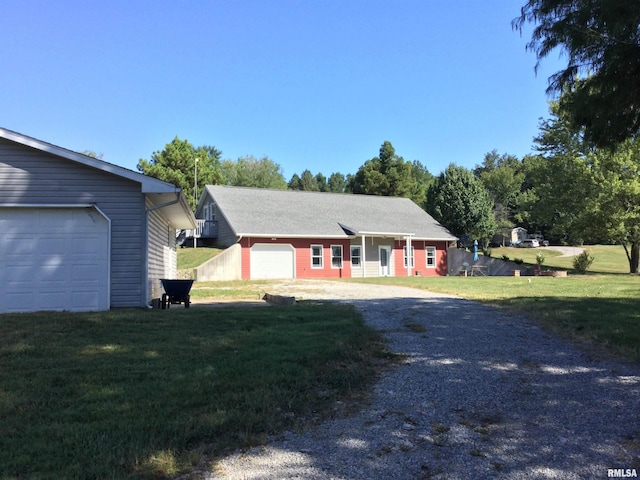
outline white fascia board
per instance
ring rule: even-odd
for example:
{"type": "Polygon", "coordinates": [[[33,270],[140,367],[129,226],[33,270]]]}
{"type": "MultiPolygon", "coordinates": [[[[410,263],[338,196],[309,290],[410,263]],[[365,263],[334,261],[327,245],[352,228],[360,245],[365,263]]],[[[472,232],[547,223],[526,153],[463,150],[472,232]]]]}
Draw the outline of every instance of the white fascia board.
{"type": "Polygon", "coordinates": [[[389,232],[378,232],[358,231],[357,236],[380,237],[410,237],[415,238],[415,233],[389,232]]]}

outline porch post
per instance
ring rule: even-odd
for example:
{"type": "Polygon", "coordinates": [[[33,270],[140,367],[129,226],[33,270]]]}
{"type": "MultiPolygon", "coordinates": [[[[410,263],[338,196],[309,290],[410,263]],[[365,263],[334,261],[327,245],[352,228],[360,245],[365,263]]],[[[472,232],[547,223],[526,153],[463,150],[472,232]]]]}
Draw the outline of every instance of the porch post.
{"type": "Polygon", "coordinates": [[[365,235],[362,235],[361,244],[361,262],[362,274],[362,278],[366,278],[366,263],[365,242],[365,235]]]}
{"type": "Polygon", "coordinates": [[[411,276],[412,272],[411,271],[411,262],[412,258],[411,253],[411,237],[410,235],[406,237],[406,244],[407,256],[406,254],[407,262],[407,276],[411,276]]]}

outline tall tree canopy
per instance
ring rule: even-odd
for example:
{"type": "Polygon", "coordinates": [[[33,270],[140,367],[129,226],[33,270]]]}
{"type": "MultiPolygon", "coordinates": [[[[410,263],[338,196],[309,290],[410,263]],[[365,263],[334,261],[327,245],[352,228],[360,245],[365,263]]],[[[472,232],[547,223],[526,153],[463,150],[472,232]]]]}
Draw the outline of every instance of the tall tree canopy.
{"type": "Polygon", "coordinates": [[[335,193],[342,193],[346,191],[347,185],[347,181],[346,176],[339,172],[335,172],[330,175],[328,182],[328,191],[335,193]]]}
{"type": "Polygon", "coordinates": [[[613,148],[595,148],[577,131],[570,125],[560,97],[559,102],[550,102],[551,117],[541,122],[540,134],[535,138],[536,148],[540,155],[527,157],[523,161],[529,204],[523,207],[529,212],[530,222],[549,232],[552,237],[567,243],[593,242],[618,243],[624,247],[629,263],[629,272],[638,273],[640,257],[640,139],[626,141],[613,148]]]}
{"type": "Polygon", "coordinates": [[[560,94],[565,93],[562,106],[566,111],[574,128],[584,127],[586,138],[599,146],[613,147],[626,139],[637,137],[640,130],[640,54],[640,0],[529,0],[521,10],[521,15],[513,21],[514,27],[522,31],[523,26],[529,22],[537,24],[527,47],[536,53],[538,63],[557,48],[567,54],[568,66],[551,77],[548,92],[560,94]]]}
{"type": "MultiPolygon", "coordinates": [[[[412,198],[419,206],[424,204],[424,189],[417,181],[412,172],[412,164],[396,154],[393,145],[386,140],[380,148],[379,156],[366,161],[351,179],[349,188],[353,193],[412,198]]],[[[425,172],[419,172],[422,176],[425,172]]]]}
{"type": "Polygon", "coordinates": [[[520,213],[519,208],[522,197],[522,188],[525,176],[523,172],[521,163],[516,156],[505,154],[500,155],[496,149],[486,154],[482,165],[475,168],[473,172],[485,187],[494,203],[494,214],[499,231],[503,234],[503,239],[509,237],[508,232],[518,223],[522,223],[523,217],[520,213]]]}
{"type": "Polygon", "coordinates": [[[430,187],[427,196],[426,210],[437,220],[450,230],[453,234],[459,237],[466,235],[478,240],[485,246],[495,233],[497,228],[493,213],[493,203],[487,191],[480,180],[474,177],[473,173],[465,168],[450,164],[445,171],[438,176],[430,187]]]}
{"type": "Polygon", "coordinates": [[[191,207],[195,209],[196,203],[196,197],[200,192],[193,192],[196,185],[199,191],[207,184],[221,184],[223,179],[220,160],[221,152],[212,146],[203,146],[196,148],[187,140],[181,140],[176,136],[172,141],[166,145],[164,150],[154,152],[150,160],[140,159],[137,165],[137,169],[144,174],[176,185],[181,189],[189,201],[191,207]],[[196,180],[196,158],[197,160],[197,183],[196,180]]]}
{"type": "Polygon", "coordinates": [[[279,189],[287,189],[287,184],[283,176],[281,166],[265,156],[259,159],[252,156],[239,157],[236,162],[229,160],[222,161],[222,171],[224,179],[224,183],[228,185],[249,187],[279,189]]]}

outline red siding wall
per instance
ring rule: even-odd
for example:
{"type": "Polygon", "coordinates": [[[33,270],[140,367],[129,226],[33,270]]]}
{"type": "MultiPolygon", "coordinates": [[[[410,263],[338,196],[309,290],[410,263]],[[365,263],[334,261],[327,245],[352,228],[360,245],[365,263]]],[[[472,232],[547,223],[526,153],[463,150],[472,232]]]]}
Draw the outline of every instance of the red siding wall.
{"type": "Polygon", "coordinates": [[[241,240],[242,252],[242,279],[251,279],[250,260],[250,247],[257,243],[264,244],[283,244],[290,243],[295,249],[295,264],[296,278],[351,278],[350,246],[350,240],[346,239],[334,240],[336,239],[296,239],[278,238],[275,240],[267,238],[245,238],[241,240]],[[311,245],[323,245],[323,268],[311,268],[311,245]],[[342,245],[342,268],[332,268],[331,253],[331,245],[342,245]]]}
{"type": "MultiPolygon", "coordinates": [[[[250,254],[250,247],[257,243],[264,244],[281,244],[290,243],[295,249],[295,264],[296,278],[351,278],[350,247],[351,241],[347,239],[336,240],[330,239],[296,239],[278,238],[274,240],[267,238],[243,238],[240,243],[242,248],[242,279],[251,279],[250,254]],[[323,245],[323,269],[311,267],[311,245],[323,245]],[[332,268],[331,255],[331,245],[342,245],[342,268],[332,268]]],[[[414,248],[414,267],[411,275],[434,276],[442,276],[447,274],[447,260],[446,255],[447,241],[431,242],[419,240],[414,240],[412,244],[414,248]],[[426,268],[426,246],[436,247],[436,268],[426,268]]],[[[394,241],[393,251],[395,267],[394,276],[407,276],[407,271],[404,266],[403,249],[406,245],[405,241],[394,241]]]]}
{"type": "MultiPolygon", "coordinates": [[[[411,275],[434,276],[443,276],[447,274],[447,241],[435,242],[431,241],[413,240],[412,244],[414,251],[414,267],[411,275]],[[435,268],[431,267],[427,268],[427,263],[426,247],[436,247],[436,255],[435,268]]],[[[394,276],[407,276],[407,270],[404,263],[404,248],[407,242],[402,240],[394,242],[394,254],[395,269],[394,276]]]]}

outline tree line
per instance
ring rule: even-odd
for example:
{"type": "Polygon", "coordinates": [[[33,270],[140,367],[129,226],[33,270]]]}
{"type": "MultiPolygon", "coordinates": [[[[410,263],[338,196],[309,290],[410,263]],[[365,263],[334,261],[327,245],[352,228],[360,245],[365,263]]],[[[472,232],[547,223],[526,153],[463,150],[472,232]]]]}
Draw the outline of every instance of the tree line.
{"type": "Polygon", "coordinates": [[[556,96],[550,103],[550,117],[541,120],[532,153],[521,158],[494,150],[486,154],[482,162],[470,170],[452,163],[435,178],[420,161],[409,162],[398,156],[389,141],[383,143],[377,156],[365,161],[355,174],[332,173],[329,177],[306,170],[286,181],[279,165],[268,158],[243,157],[235,161],[221,160],[221,153],[213,147],[195,147],[177,137],[161,151],[154,152],[150,160],[139,160],[138,169],[144,173],[177,184],[194,202],[192,173],[198,158],[199,184],[222,184],[272,188],[410,197],[457,236],[467,235],[486,247],[496,235],[505,234],[516,224],[553,241],[566,244],[595,243],[618,243],[625,248],[631,273],[638,273],[640,254],[640,83],[640,2],[577,2],[570,0],[529,0],[511,25],[521,32],[528,22],[536,25],[527,48],[535,53],[539,62],[557,49],[566,55],[568,66],[550,77],[548,93],[556,96]]]}
{"type": "Polygon", "coordinates": [[[234,161],[221,159],[221,151],[209,146],[194,147],[186,140],[175,138],[161,151],[154,152],[150,160],[140,159],[138,169],[143,173],[179,185],[195,209],[194,178],[197,157],[198,183],[200,189],[206,184],[406,197],[411,199],[457,236],[475,239],[485,248],[502,235],[505,239],[513,227],[521,226],[559,244],[618,243],[625,247],[632,272],[637,273],[640,249],[640,140],[630,139],[613,148],[601,148],[587,138],[581,130],[572,127],[560,100],[550,102],[550,117],[541,120],[532,152],[522,158],[495,150],[488,152],[472,170],[452,163],[435,177],[420,161],[407,161],[397,154],[390,141],[382,143],[378,155],[365,161],[354,174],[333,173],[327,178],[321,173],[314,174],[308,169],[286,180],[279,165],[269,158],[242,157],[234,161]]]}

